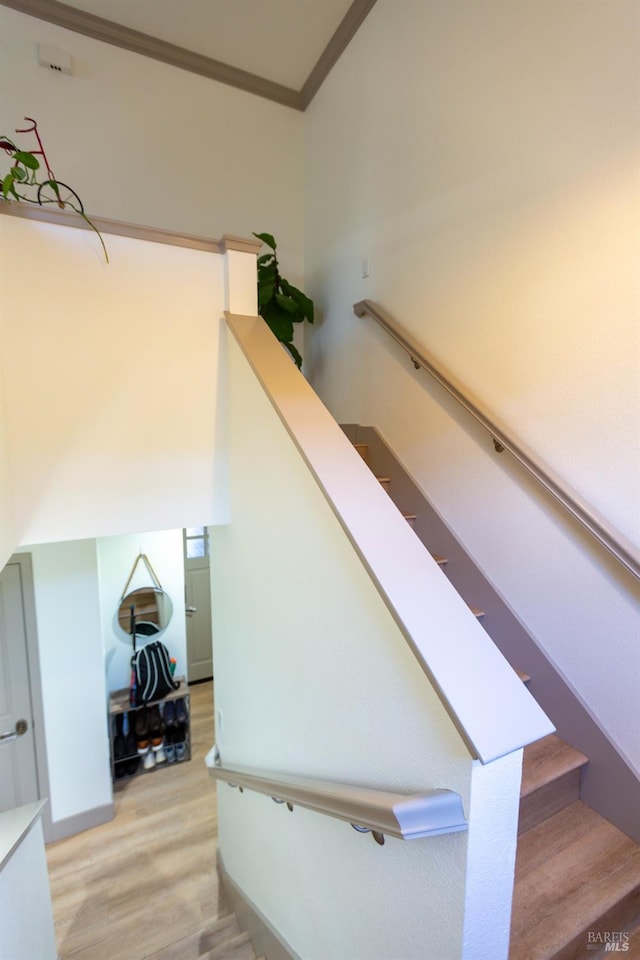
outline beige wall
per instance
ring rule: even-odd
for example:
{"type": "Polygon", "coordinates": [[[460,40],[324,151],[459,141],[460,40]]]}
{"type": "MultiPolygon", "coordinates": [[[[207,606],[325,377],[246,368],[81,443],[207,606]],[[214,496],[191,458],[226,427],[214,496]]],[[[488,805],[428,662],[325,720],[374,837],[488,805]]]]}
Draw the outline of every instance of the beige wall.
{"type": "MultiPolygon", "coordinates": [[[[426,956],[452,960],[506,960],[522,754],[519,748],[483,766],[474,761],[419,662],[426,661],[444,698],[455,670],[462,687],[469,679],[460,672],[452,638],[485,654],[486,637],[406,526],[314,397],[287,375],[293,365],[283,356],[271,357],[258,336],[246,335],[244,356],[230,334],[228,354],[231,524],[213,530],[212,585],[215,613],[216,740],[224,764],[252,767],[405,793],[447,787],[460,793],[471,830],[408,842],[388,839],[382,849],[347,824],[297,807],[292,815],[263,796],[218,785],[219,844],[227,871],[296,952],[306,960],[342,960],[349,958],[421,960],[426,956]],[[423,595],[397,588],[412,560],[422,576],[423,595]],[[415,656],[399,625],[407,631],[418,622],[411,635],[415,656]],[[368,508],[379,498],[380,518],[368,508]]],[[[535,735],[541,721],[511,670],[497,663],[493,707],[512,705],[513,729],[535,735]]],[[[489,737],[505,725],[469,695],[464,700],[467,735],[489,737]]],[[[488,668],[479,661],[475,677],[488,668]]]]}
{"type": "Polygon", "coordinates": [[[75,187],[90,214],[207,236],[268,231],[280,239],[293,281],[302,273],[302,155],[303,117],[299,112],[187,72],[0,7],[0,132],[10,135],[26,113],[38,120],[52,167],[59,179],[75,187]],[[36,43],[53,44],[72,55],[74,75],[56,74],[37,65],[36,43]]]}
{"type": "Polygon", "coordinates": [[[493,454],[490,441],[465,425],[381,335],[353,317],[351,305],[365,296],[377,301],[598,510],[633,541],[640,536],[637,505],[640,470],[638,371],[640,367],[638,236],[640,213],[637,69],[640,46],[636,3],[567,2],[548,4],[454,0],[450,3],[379,0],[306,114],[307,162],[307,286],[324,314],[324,324],[312,333],[308,367],[314,383],[336,417],[378,425],[442,513],[609,732],[640,770],[640,755],[628,714],[639,682],[637,588],[566,524],[555,510],[493,454]],[[361,279],[363,258],[370,257],[371,277],[361,279]]]}
{"type": "Polygon", "coordinates": [[[95,540],[87,540],[35,545],[28,548],[33,563],[34,587],[44,719],[44,738],[46,743],[50,813],[54,824],[98,810],[104,820],[104,811],[113,802],[107,720],[107,690],[105,682],[104,653],[100,617],[99,563],[95,540]]]}
{"type": "Polygon", "coordinates": [[[216,434],[217,358],[220,319],[224,308],[224,256],[113,236],[106,238],[111,260],[107,266],[93,233],[2,216],[0,220],[1,266],[4,320],[1,366],[5,387],[8,443],[11,451],[17,542],[23,544],[170,528],[209,522],[215,517],[213,454],[216,434]]]}
{"type": "MultiPolygon", "coordinates": [[[[15,528],[13,509],[13,487],[11,473],[10,455],[6,428],[5,413],[5,404],[1,380],[0,382],[0,557],[3,564],[10,555],[16,543],[15,528]]],[[[2,317],[0,311],[0,325],[2,317]]]]}

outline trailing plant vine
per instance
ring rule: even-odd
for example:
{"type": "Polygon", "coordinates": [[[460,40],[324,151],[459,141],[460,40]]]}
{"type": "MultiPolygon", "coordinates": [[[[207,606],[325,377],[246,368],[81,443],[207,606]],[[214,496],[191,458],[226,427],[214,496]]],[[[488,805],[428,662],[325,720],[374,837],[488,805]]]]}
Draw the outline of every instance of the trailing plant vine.
{"type": "Polygon", "coordinates": [[[15,129],[16,133],[23,134],[34,133],[39,148],[30,151],[20,148],[8,136],[0,135],[0,147],[13,161],[9,171],[2,176],[2,197],[4,201],[20,201],[41,205],[55,204],[61,209],[70,208],[81,217],[98,236],[107,262],[109,258],[101,233],[85,212],[83,204],[77,193],[70,187],[56,178],[49,164],[37,126],[37,122],[29,117],[24,117],[32,125],[23,129],[15,129]],[[46,179],[40,179],[43,165],[46,175],[46,179]],[[37,157],[42,157],[42,162],[37,157]]]}
{"type": "Polygon", "coordinates": [[[276,251],[277,245],[273,236],[268,233],[254,233],[272,252],[261,255],[257,260],[258,272],[258,311],[279,341],[283,343],[293,358],[297,366],[301,368],[303,358],[293,343],[294,331],[294,324],[307,320],[310,324],[314,322],[314,305],[312,300],[281,276],[276,251]]]}

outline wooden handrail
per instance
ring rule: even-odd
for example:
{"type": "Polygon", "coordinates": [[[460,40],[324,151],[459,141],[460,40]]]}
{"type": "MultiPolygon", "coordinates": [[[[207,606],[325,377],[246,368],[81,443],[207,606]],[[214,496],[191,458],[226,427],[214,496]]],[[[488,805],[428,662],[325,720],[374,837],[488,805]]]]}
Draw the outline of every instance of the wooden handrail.
{"type": "Polygon", "coordinates": [[[374,834],[407,840],[466,830],[467,826],[460,795],[448,789],[436,789],[417,794],[406,795],[306,777],[296,777],[255,768],[225,766],[221,765],[217,747],[213,746],[205,761],[210,776],[236,787],[245,788],[271,797],[277,801],[300,806],[344,821],[374,834]]]}
{"type": "Polygon", "coordinates": [[[526,445],[512,435],[507,428],[496,421],[478,403],[471,399],[463,386],[441,368],[432,357],[418,349],[381,307],[368,300],[363,300],[353,305],[354,313],[359,317],[369,317],[377,322],[394,341],[408,354],[416,369],[424,369],[463,407],[489,432],[497,451],[507,450],[606,550],[636,578],[640,580],[640,550],[591,506],[587,503],[526,445]]]}

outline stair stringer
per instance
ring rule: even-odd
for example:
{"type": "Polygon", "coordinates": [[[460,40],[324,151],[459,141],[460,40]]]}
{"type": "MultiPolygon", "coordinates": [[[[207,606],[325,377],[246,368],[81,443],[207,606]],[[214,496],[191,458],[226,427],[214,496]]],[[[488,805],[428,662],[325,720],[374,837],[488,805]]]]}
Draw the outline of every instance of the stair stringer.
{"type": "Polygon", "coordinates": [[[412,529],[430,552],[447,557],[446,575],[466,601],[484,611],[482,625],[510,664],[530,677],[528,689],[555,725],[559,736],[588,756],[590,761],[582,774],[581,799],[637,842],[640,842],[640,825],[637,814],[640,804],[640,781],[625,757],[602,729],[569,682],[552,662],[531,635],[506,600],[484,575],[403,465],[397,459],[379,432],[373,427],[342,423],[342,429],[353,443],[368,444],[367,463],[374,474],[390,477],[389,496],[402,512],[417,515],[412,529]]]}

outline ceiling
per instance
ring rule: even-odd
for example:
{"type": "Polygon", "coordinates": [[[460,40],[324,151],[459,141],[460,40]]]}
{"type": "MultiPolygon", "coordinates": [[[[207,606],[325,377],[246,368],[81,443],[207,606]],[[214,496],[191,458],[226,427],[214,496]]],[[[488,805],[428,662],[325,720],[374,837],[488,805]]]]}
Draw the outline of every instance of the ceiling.
{"type": "Polygon", "coordinates": [[[0,0],[5,5],[107,42],[114,43],[250,90],[246,74],[263,83],[255,83],[252,92],[304,109],[376,0],[64,0],[0,0]]]}

